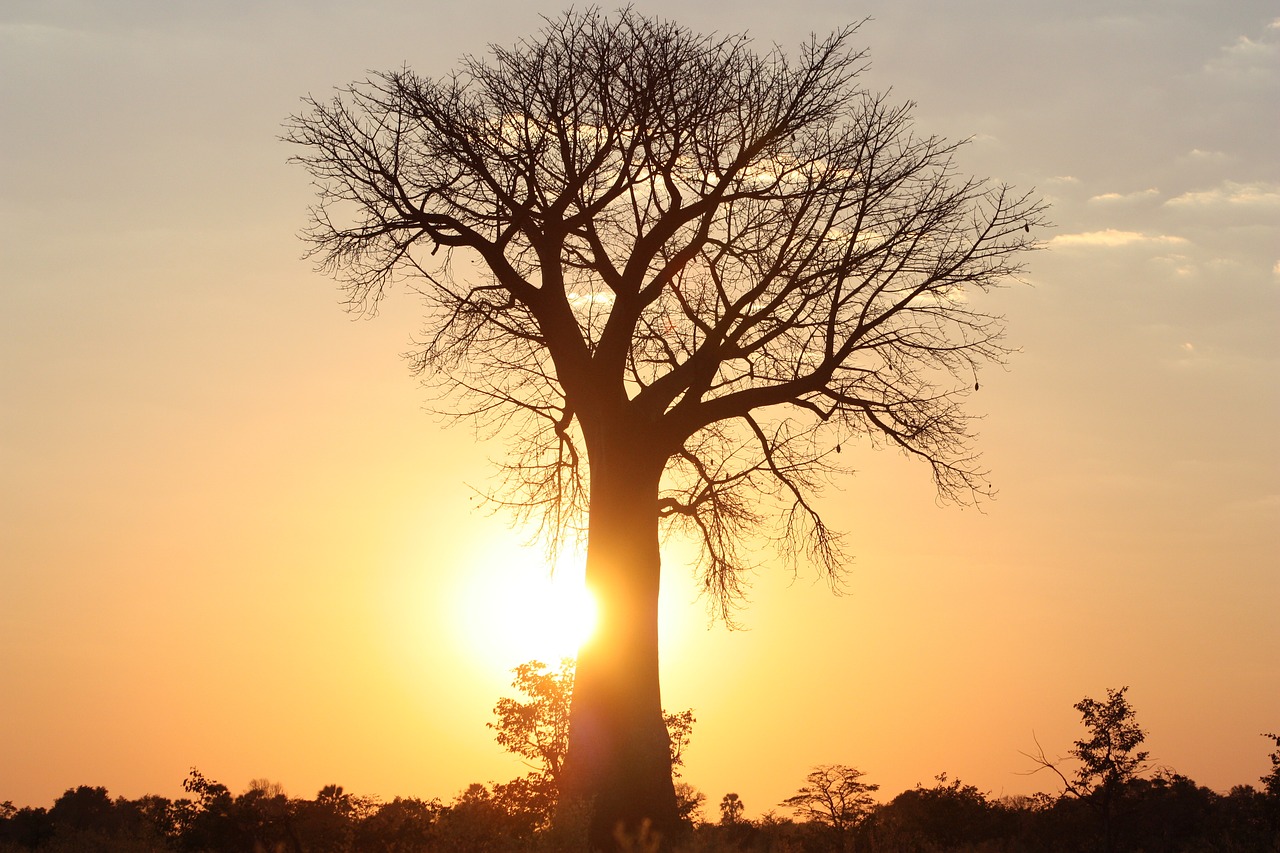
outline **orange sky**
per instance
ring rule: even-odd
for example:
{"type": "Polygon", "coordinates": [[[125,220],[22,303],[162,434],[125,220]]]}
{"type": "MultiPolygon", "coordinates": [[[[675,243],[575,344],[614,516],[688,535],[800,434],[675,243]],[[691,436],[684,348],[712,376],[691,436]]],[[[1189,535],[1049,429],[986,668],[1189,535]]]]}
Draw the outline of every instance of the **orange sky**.
{"type": "MultiPolygon", "coordinates": [[[[333,782],[361,795],[451,797],[472,781],[503,781],[522,772],[483,727],[515,664],[546,651],[543,641],[517,642],[510,590],[544,601],[537,551],[473,502],[499,450],[434,421],[402,360],[420,306],[399,294],[370,322],[343,315],[333,285],[297,258],[310,188],[277,135],[299,97],[405,61],[423,74],[445,73],[458,55],[535,30],[538,18],[521,3],[317,5],[301,16],[292,4],[100,4],[9,2],[0,13],[0,685],[0,801],[44,806],[75,784],[105,785],[114,795],[177,794],[190,766],[238,790],[263,776],[304,797],[333,782]]],[[[664,574],[664,704],[697,714],[685,777],[715,803],[735,790],[752,816],[777,806],[818,762],[857,765],[886,797],[945,771],[996,795],[1050,787],[1019,750],[1064,752],[1079,733],[1074,701],[1127,683],[1155,761],[1222,791],[1267,769],[1265,732],[1280,727],[1278,362],[1280,307],[1280,168],[1272,149],[1280,82],[1280,22],[1267,2],[1198,3],[1165,12],[1139,4],[864,4],[747,4],[725,17],[701,0],[636,4],[701,30],[743,30],[787,46],[868,13],[869,84],[917,101],[921,129],[973,140],[960,165],[1043,193],[1054,202],[1050,248],[1031,259],[1030,282],[990,298],[1023,351],[1005,372],[988,370],[972,403],[985,417],[980,444],[1000,495],[980,512],[936,505],[927,470],[893,454],[853,448],[859,473],[828,493],[824,508],[855,554],[845,596],[835,597],[812,574],[762,570],[736,633],[710,625],[673,542],[664,574]]]]}

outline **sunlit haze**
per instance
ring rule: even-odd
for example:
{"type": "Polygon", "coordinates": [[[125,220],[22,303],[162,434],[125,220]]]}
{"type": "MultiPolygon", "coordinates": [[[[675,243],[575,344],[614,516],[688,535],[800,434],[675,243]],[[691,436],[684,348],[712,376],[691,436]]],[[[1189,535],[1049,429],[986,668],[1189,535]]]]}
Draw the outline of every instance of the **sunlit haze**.
{"type": "Polygon", "coordinates": [[[456,617],[460,624],[454,628],[464,640],[464,647],[477,656],[477,665],[509,668],[531,659],[550,664],[574,655],[595,626],[596,606],[584,584],[582,560],[560,560],[553,573],[546,570],[546,556],[541,550],[504,544],[494,547],[478,547],[476,563],[457,576],[456,617]]]}
{"type": "MultiPolygon", "coordinates": [[[[530,533],[477,503],[512,435],[487,438],[441,420],[402,357],[420,326],[421,301],[398,290],[370,320],[343,313],[338,287],[299,256],[312,186],[278,136],[302,98],[404,64],[430,78],[448,73],[460,55],[514,42],[562,7],[497,0],[450,4],[9,0],[0,6],[0,712],[0,802],[46,806],[71,786],[103,785],[115,796],[178,795],[190,767],[239,791],[263,776],[304,797],[333,782],[361,795],[452,798],[472,782],[504,781],[525,772],[484,727],[518,663],[567,655],[592,624],[580,554],[568,553],[553,573],[530,533]]],[[[683,776],[714,804],[736,791],[752,817],[779,806],[816,763],[853,764],[889,798],[944,771],[995,796],[1052,789],[1023,754],[1039,743],[1060,756],[1081,733],[1073,702],[1127,684],[1154,761],[1221,792],[1267,771],[1266,731],[1280,730],[1280,163],[1275,146],[1280,90],[1280,15],[1274,2],[775,3],[639,0],[634,8],[703,31],[749,31],[764,50],[870,16],[857,37],[871,50],[865,85],[914,103],[918,131],[968,140],[958,168],[1039,192],[1052,204],[1044,250],[1029,255],[1027,279],[977,301],[1006,318],[1015,354],[1006,370],[987,369],[966,405],[983,418],[978,444],[998,495],[975,510],[938,504],[927,467],[886,449],[845,445],[856,474],[831,483],[821,506],[854,555],[840,596],[803,563],[793,570],[762,545],[738,632],[710,619],[691,572],[688,543],[666,540],[661,608],[663,706],[697,715],[683,776]]]]}

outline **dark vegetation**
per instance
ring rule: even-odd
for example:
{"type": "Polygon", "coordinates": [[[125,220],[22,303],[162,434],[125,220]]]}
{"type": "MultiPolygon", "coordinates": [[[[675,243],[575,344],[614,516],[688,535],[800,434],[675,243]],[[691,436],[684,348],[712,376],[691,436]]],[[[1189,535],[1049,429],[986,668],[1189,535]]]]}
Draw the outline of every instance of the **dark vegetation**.
{"type": "MultiPolygon", "coordinates": [[[[1148,773],[1146,752],[1136,749],[1145,738],[1122,687],[1102,702],[1087,698],[1076,705],[1087,733],[1062,760],[1049,760],[1042,750],[1031,757],[1039,768],[1053,771],[1061,784],[1060,794],[996,798],[945,774],[881,803],[872,796],[878,789],[859,769],[843,765],[817,766],[783,804],[791,816],[769,811],[756,820],[745,818],[745,804],[735,792],[723,795],[716,815],[705,813],[705,796],[686,783],[675,784],[684,833],[672,848],[690,853],[825,853],[829,851],[969,851],[977,852],[1122,850],[1148,853],[1280,851],[1280,736],[1269,733],[1271,769],[1258,786],[1242,783],[1223,795],[1165,767],[1148,773]]],[[[530,773],[505,783],[472,784],[450,801],[396,798],[388,802],[350,794],[338,785],[326,785],[313,799],[291,798],[273,783],[257,779],[239,796],[194,769],[183,784],[187,797],[111,798],[104,787],[80,786],[66,791],[49,809],[0,804],[0,853],[119,851],[123,853],[347,853],[544,853],[585,850],[586,827],[556,815],[557,786],[573,679],[571,661],[553,670],[535,661],[517,668],[513,685],[524,698],[499,700],[491,725],[500,744],[529,764],[530,773]]],[[[665,715],[677,779],[696,719],[691,711],[665,715]]],[[[654,851],[650,838],[619,838],[621,849],[654,851]]]]}

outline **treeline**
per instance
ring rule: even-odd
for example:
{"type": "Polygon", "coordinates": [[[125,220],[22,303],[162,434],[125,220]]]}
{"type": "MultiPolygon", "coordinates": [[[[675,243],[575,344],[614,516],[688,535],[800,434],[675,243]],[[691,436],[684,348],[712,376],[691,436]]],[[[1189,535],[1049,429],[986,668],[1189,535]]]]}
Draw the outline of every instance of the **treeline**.
{"type": "MultiPolygon", "coordinates": [[[[66,791],[49,809],[0,806],[0,852],[41,851],[48,853],[246,853],[420,853],[488,851],[495,853],[544,853],[578,848],[574,837],[547,825],[545,808],[517,784],[473,785],[448,803],[410,798],[379,802],[327,785],[314,799],[294,798],[259,782],[238,796],[194,770],[184,785],[194,796],[173,800],[157,796],[112,799],[103,787],[82,786],[66,791]]],[[[872,805],[853,825],[839,826],[815,816],[788,818],[770,812],[756,821],[742,818],[743,803],[734,795],[724,797],[718,821],[708,822],[695,814],[678,849],[692,853],[724,851],[751,853],[817,853],[821,851],[1094,851],[1103,849],[1096,806],[1086,799],[1047,796],[990,798],[973,786],[941,776],[931,786],[905,791],[886,803],[872,805]]],[[[1220,795],[1178,774],[1159,773],[1126,783],[1115,818],[1115,849],[1137,851],[1280,851],[1280,797],[1246,784],[1220,795]]]]}
{"type": "MultiPolygon", "coordinates": [[[[1060,762],[1040,751],[1027,757],[1058,784],[1058,794],[992,798],[977,788],[941,773],[930,787],[918,786],[881,803],[875,795],[879,788],[860,769],[838,764],[815,767],[793,795],[779,804],[790,816],[771,810],[755,821],[745,818],[746,806],[735,792],[723,795],[717,815],[705,815],[706,797],[680,778],[695,719],[692,710],[666,714],[676,793],[685,832],[661,849],[689,853],[779,853],[980,851],[984,853],[1131,851],[1146,853],[1280,853],[1280,735],[1263,735],[1274,744],[1270,772],[1255,785],[1241,784],[1222,795],[1168,769],[1151,770],[1134,710],[1123,687],[1098,700],[1087,697],[1076,704],[1085,732],[1060,762]]],[[[352,795],[336,784],[323,787],[313,800],[288,797],[280,786],[257,779],[239,796],[194,769],[182,785],[188,796],[174,800],[156,796],[111,799],[106,788],[83,786],[68,790],[48,809],[0,804],[0,853],[108,853],[554,853],[584,850],[584,830],[566,809],[557,809],[559,775],[565,753],[574,661],[565,659],[556,670],[534,661],[516,668],[513,686],[525,699],[500,698],[491,727],[499,744],[536,769],[507,783],[473,784],[450,801],[397,798],[389,802],[352,795]]],[[[657,851],[651,839],[619,839],[620,850],[657,851]]]]}

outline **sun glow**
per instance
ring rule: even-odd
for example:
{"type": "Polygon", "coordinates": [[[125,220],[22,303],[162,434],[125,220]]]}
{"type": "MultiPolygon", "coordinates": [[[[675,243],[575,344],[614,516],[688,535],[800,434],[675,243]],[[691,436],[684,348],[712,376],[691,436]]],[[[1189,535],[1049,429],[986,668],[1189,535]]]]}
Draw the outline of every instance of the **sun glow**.
{"type": "Polygon", "coordinates": [[[456,629],[465,639],[465,644],[477,657],[506,669],[534,659],[549,663],[577,655],[580,644],[589,637],[596,623],[596,604],[585,587],[582,560],[566,554],[551,573],[540,550],[498,541],[482,551],[460,587],[456,629]]]}

